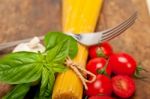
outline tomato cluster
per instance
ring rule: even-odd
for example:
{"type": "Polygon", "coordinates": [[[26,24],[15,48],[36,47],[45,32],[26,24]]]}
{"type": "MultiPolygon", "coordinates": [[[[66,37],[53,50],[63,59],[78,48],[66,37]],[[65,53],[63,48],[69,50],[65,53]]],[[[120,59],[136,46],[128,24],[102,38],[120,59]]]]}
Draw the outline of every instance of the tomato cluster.
{"type": "Polygon", "coordinates": [[[87,83],[88,89],[86,90],[86,94],[89,98],[90,99],[117,99],[112,97],[112,93],[115,96],[122,98],[127,98],[131,97],[134,93],[136,88],[135,87],[135,83],[132,77],[138,71],[136,71],[138,67],[136,62],[134,58],[128,54],[123,52],[117,53],[114,52],[111,45],[107,42],[105,42],[98,45],[91,46],[89,49],[89,60],[86,66],[86,69],[96,75],[96,79],[95,81],[91,83],[87,83]]]}

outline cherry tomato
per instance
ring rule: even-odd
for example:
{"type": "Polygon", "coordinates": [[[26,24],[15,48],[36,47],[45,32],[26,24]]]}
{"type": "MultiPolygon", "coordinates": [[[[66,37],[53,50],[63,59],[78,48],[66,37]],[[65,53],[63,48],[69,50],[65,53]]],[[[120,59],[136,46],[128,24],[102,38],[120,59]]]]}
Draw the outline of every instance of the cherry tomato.
{"type": "Polygon", "coordinates": [[[118,76],[114,76],[112,79],[113,92],[118,96],[122,98],[128,98],[133,95],[133,94],[135,91],[135,83],[132,78],[128,77],[130,76],[123,75],[125,76],[121,75],[116,75],[118,76]]]}
{"type": "Polygon", "coordinates": [[[112,87],[111,78],[110,80],[107,76],[99,74],[99,76],[98,74],[96,80],[92,83],[87,83],[88,89],[89,90],[86,90],[87,97],[88,96],[92,96],[100,94],[105,95],[111,95],[112,91],[112,87]]]}
{"type": "Polygon", "coordinates": [[[109,96],[100,96],[96,95],[98,96],[92,96],[87,99],[115,99],[109,96]]]}
{"type": "Polygon", "coordinates": [[[98,45],[96,45],[89,47],[89,56],[92,58],[98,57],[102,57],[106,58],[112,54],[113,52],[113,50],[111,46],[108,42],[104,42],[98,45]]]}
{"type": "Polygon", "coordinates": [[[105,65],[106,67],[106,71],[105,72],[109,75],[111,75],[111,70],[112,72],[111,67],[112,66],[107,66],[107,60],[104,58],[94,58],[90,60],[89,61],[87,64],[86,69],[91,72],[95,74],[96,75],[100,74],[97,72],[101,72],[99,71],[103,69],[104,71],[105,69],[105,65]]]}
{"type": "Polygon", "coordinates": [[[129,55],[125,53],[117,53],[119,54],[114,54],[110,56],[109,61],[109,65],[113,66],[112,67],[112,69],[113,73],[117,74],[126,75],[132,76],[135,72],[136,71],[136,67],[137,65],[135,60],[129,55]]]}

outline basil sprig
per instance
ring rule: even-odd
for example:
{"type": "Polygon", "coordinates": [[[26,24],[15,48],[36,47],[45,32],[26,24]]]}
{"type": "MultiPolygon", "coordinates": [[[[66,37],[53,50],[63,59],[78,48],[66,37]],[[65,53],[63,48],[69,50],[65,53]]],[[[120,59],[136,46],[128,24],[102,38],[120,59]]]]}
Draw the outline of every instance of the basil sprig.
{"type": "Polygon", "coordinates": [[[67,56],[68,57],[74,58],[76,55],[78,50],[77,43],[73,38],[62,33],[58,32],[49,32],[51,33],[47,33],[44,39],[44,43],[46,50],[46,51],[42,53],[26,52],[21,52],[11,53],[5,56],[0,59],[0,81],[1,81],[8,84],[17,84],[15,88],[4,97],[3,99],[12,99],[9,97],[15,97],[15,99],[23,99],[23,98],[26,94],[28,91],[30,86],[28,85],[31,84],[33,82],[39,81],[40,83],[40,89],[38,93],[38,95],[36,95],[36,99],[47,99],[51,98],[52,91],[55,80],[55,74],[57,73],[64,72],[66,69],[65,65],[64,67],[64,62],[67,56]]]}

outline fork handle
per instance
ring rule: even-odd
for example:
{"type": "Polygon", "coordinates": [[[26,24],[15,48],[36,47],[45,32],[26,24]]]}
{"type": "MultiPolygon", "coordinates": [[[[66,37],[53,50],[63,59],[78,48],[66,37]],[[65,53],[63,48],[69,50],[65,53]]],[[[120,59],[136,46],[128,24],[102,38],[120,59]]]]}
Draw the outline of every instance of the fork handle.
{"type": "MultiPolygon", "coordinates": [[[[10,42],[0,44],[0,51],[4,50],[4,49],[18,45],[18,44],[28,42],[32,39],[34,38],[31,38],[27,39],[21,40],[10,42]]],[[[45,37],[43,36],[42,36],[37,37],[41,40],[45,37]]]]}

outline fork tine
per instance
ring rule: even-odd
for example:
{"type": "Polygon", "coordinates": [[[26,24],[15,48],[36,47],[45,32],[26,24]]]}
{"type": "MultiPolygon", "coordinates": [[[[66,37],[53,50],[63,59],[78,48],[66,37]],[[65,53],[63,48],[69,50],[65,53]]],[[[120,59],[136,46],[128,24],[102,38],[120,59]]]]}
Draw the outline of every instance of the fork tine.
{"type": "Polygon", "coordinates": [[[119,31],[116,31],[119,33],[115,33],[115,34],[110,36],[106,38],[103,38],[101,41],[101,42],[106,41],[108,41],[118,36],[119,35],[131,26],[134,22],[133,20],[130,24],[123,29],[119,31]]]}
{"type": "Polygon", "coordinates": [[[129,25],[127,24],[131,24],[130,23],[135,21],[136,17],[131,18],[133,19],[127,20],[129,21],[120,27],[119,25],[117,29],[116,27],[116,29],[109,32],[110,33],[105,35],[104,33],[102,36],[103,38],[111,36],[117,33],[117,31],[119,31],[127,26],[129,25]]]}
{"type": "Polygon", "coordinates": [[[110,34],[110,32],[117,29],[123,25],[129,22],[129,20],[135,18],[133,17],[137,17],[137,12],[135,12],[135,13],[123,22],[113,28],[109,29],[109,30],[104,32],[103,34],[110,34]]]}
{"type": "Polygon", "coordinates": [[[136,17],[135,13],[134,15],[131,19],[131,16],[129,20],[128,18],[128,21],[124,22],[126,23],[122,22],[125,23],[120,26],[119,24],[118,27],[114,29],[114,27],[112,31],[107,32],[107,35],[103,34],[102,39],[102,41],[106,40],[110,38],[112,39],[113,38],[119,35],[120,34],[133,24],[136,18],[136,17]],[[108,33],[109,33],[109,34],[108,35],[108,33]]]}
{"type": "Polygon", "coordinates": [[[101,41],[109,40],[119,35],[128,28],[134,23],[134,21],[130,21],[128,24],[121,28],[115,31],[114,32],[113,34],[105,36],[104,38],[103,36],[101,41]]]}

